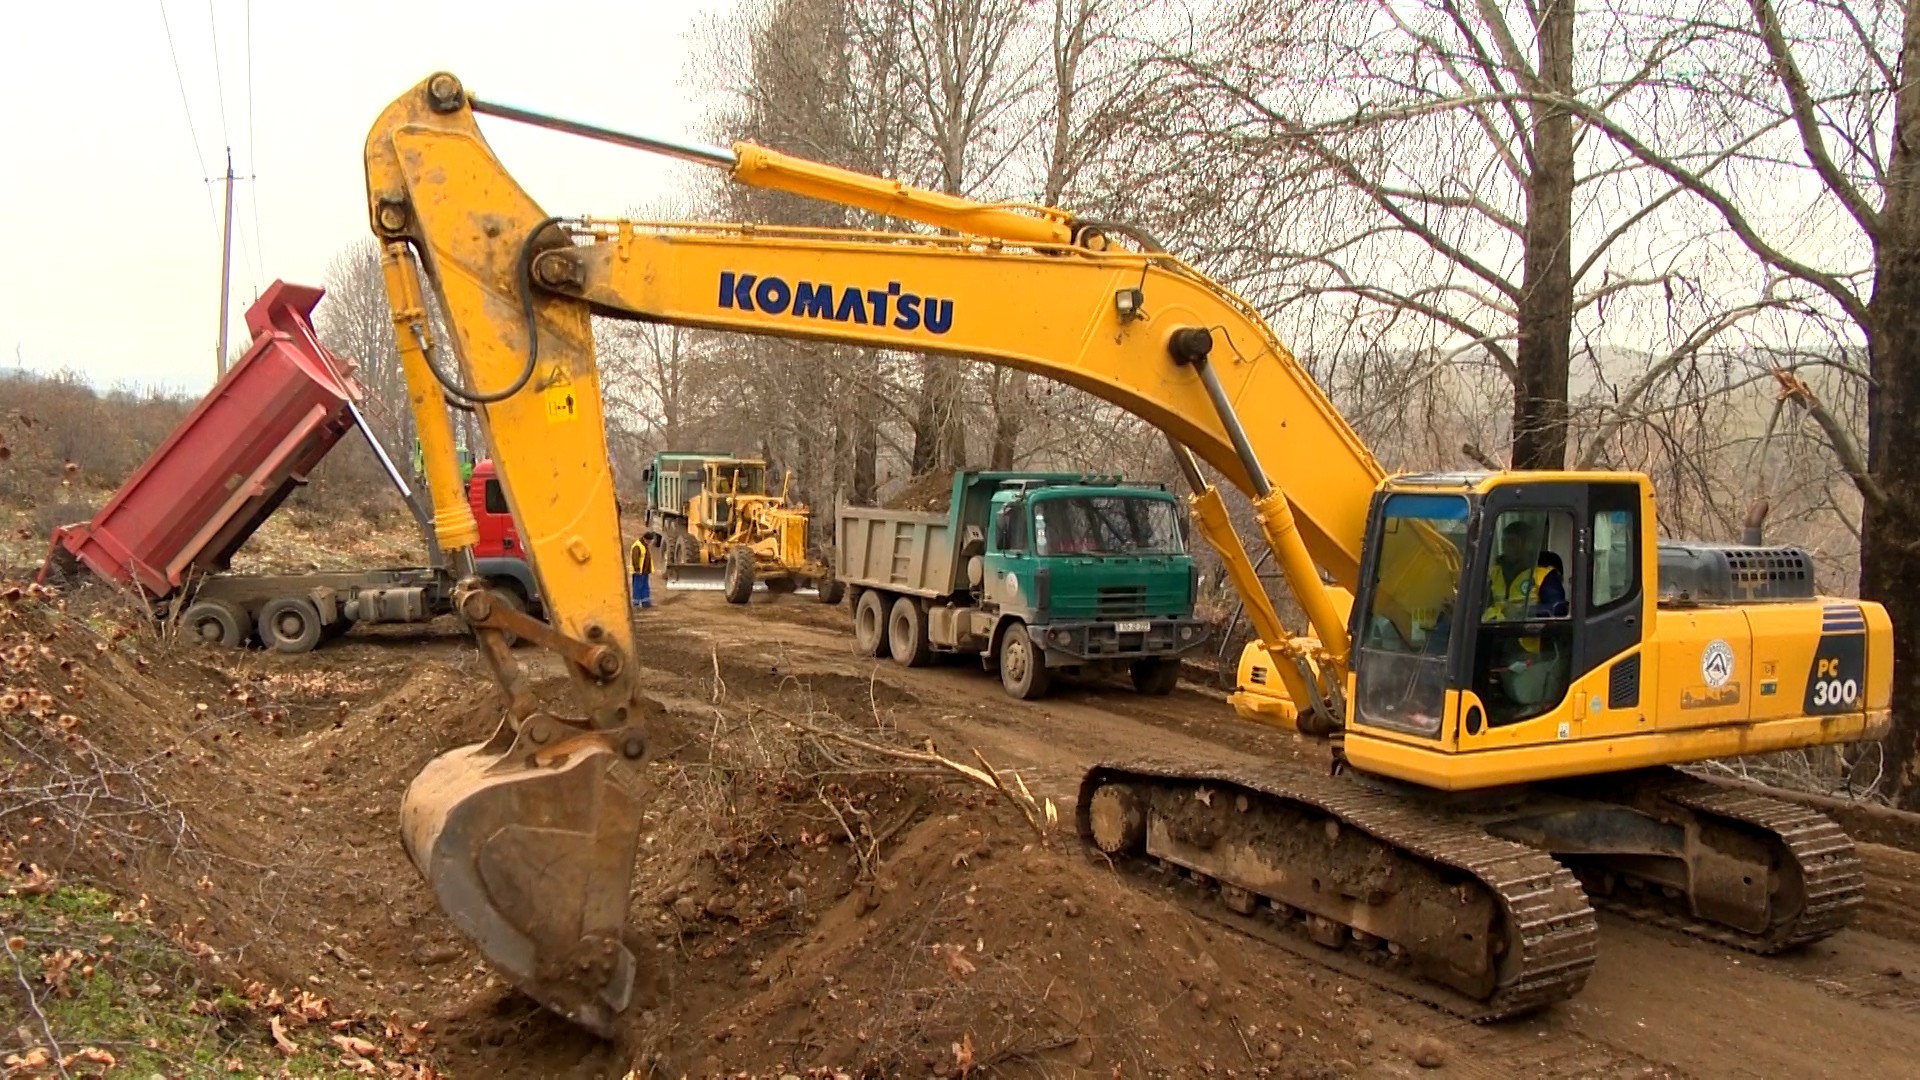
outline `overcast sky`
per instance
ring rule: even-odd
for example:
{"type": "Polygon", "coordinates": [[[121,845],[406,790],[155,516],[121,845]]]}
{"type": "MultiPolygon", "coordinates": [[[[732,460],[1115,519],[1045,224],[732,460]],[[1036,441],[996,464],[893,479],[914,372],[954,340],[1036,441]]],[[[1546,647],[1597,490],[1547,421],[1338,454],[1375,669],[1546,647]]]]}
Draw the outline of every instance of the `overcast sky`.
{"type": "MultiPolygon", "coordinates": [[[[218,318],[221,188],[202,179],[222,173],[230,144],[236,173],[258,179],[236,185],[232,336],[244,341],[241,312],[275,278],[320,285],[331,256],[367,235],[361,154],[366,132],[384,105],[431,72],[448,69],[482,97],[636,132],[694,137],[707,103],[684,63],[700,20],[730,7],[729,0],[464,0],[328,0],[315,4],[211,0],[163,0],[64,0],[52,4],[8,4],[0,43],[0,366],[82,370],[99,386],[131,382],[199,393],[212,383],[218,318]]],[[[484,119],[489,140],[510,170],[550,212],[616,214],[669,195],[681,168],[639,153],[484,119]]]]}

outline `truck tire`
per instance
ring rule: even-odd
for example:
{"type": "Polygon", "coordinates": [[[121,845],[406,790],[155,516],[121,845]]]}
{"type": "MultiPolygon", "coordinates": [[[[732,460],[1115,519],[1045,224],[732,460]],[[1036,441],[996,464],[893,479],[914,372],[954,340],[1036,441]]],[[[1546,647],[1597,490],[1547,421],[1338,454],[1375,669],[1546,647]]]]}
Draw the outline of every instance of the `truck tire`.
{"type": "Polygon", "coordinates": [[[183,611],[180,623],[183,635],[190,641],[233,648],[241,647],[250,635],[252,627],[244,612],[233,605],[219,599],[209,599],[194,603],[183,611]]]}
{"type": "Polygon", "coordinates": [[[998,668],[1004,691],[1013,697],[1022,700],[1035,700],[1046,696],[1051,686],[1051,675],[1047,668],[1041,651],[1034,645],[1026,627],[1019,623],[1014,623],[1006,629],[1001,639],[998,656],[998,668]]]}
{"type": "Polygon", "coordinates": [[[745,604],[749,602],[755,578],[755,561],[752,549],[739,545],[729,552],[725,563],[724,594],[726,601],[733,604],[745,604]]]}
{"type": "Polygon", "coordinates": [[[855,650],[858,655],[868,658],[880,658],[889,652],[888,629],[889,618],[887,596],[880,591],[867,589],[861,591],[853,612],[855,650]]]}
{"type": "Polygon", "coordinates": [[[1156,696],[1167,696],[1177,687],[1181,665],[1177,659],[1157,658],[1146,658],[1132,662],[1129,669],[1133,685],[1139,693],[1156,696]]]}
{"type": "Polygon", "coordinates": [[[834,576],[830,575],[815,581],[816,597],[819,603],[830,606],[840,604],[844,599],[846,588],[844,582],[834,576]]]}
{"type": "Polygon", "coordinates": [[[319,612],[311,601],[304,597],[292,596],[275,598],[263,605],[259,619],[258,630],[264,644],[275,651],[292,654],[311,651],[320,641],[323,625],[319,612]]]}
{"type": "Polygon", "coordinates": [[[917,598],[902,595],[894,601],[889,614],[887,638],[890,655],[897,663],[910,668],[924,667],[932,661],[933,650],[929,639],[926,614],[917,598]]]}

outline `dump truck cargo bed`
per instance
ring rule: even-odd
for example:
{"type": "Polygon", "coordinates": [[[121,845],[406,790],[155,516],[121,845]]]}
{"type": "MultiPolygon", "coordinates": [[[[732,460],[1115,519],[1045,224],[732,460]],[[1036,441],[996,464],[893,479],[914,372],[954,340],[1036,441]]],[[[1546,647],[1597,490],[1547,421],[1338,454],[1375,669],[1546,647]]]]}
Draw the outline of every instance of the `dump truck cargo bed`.
{"type": "Polygon", "coordinates": [[[225,570],[235,552],[354,425],[353,406],[361,397],[352,362],[335,355],[319,343],[310,318],[323,290],[276,281],[245,313],[253,345],[90,521],[54,531],[48,565],[71,559],[101,577],[157,598],[171,596],[191,577],[225,570]]]}

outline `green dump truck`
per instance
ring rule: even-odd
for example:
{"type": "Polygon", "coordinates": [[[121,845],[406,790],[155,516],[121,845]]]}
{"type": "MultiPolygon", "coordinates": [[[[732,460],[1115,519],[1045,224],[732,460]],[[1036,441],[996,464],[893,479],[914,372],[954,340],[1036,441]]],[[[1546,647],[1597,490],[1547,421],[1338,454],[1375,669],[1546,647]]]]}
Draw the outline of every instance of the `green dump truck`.
{"type": "Polygon", "coordinates": [[[868,657],[887,655],[907,666],[925,666],[937,652],[977,654],[1014,698],[1044,697],[1056,673],[1099,674],[1126,669],[1141,693],[1169,694],[1178,682],[1179,658],[1205,641],[1205,626],[1193,616],[1197,569],[1185,550],[1183,508],[1164,488],[1125,483],[1118,477],[1012,472],[962,472],[955,474],[947,508],[930,512],[847,506],[839,511],[835,567],[852,600],[856,650],[868,657]]]}

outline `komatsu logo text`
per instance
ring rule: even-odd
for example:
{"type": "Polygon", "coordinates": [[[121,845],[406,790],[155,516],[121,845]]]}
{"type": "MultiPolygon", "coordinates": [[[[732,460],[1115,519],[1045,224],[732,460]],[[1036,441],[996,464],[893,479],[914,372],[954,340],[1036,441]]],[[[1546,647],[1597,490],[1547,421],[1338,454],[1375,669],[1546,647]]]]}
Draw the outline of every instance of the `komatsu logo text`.
{"type": "Polygon", "coordinates": [[[793,284],[779,277],[722,271],[719,278],[719,308],[809,319],[895,328],[904,331],[924,330],[934,335],[945,335],[952,327],[953,301],[905,292],[900,282],[890,282],[883,288],[862,288],[804,281],[793,284]]]}

